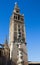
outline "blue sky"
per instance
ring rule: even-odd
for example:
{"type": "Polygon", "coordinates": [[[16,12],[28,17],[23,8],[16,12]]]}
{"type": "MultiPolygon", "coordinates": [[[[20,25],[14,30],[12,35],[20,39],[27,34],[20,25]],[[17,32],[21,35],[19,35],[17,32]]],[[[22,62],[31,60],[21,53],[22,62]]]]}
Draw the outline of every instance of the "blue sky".
{"type": "Polygon", "coordinates": [[[8,38],[9,33],[9,29],[10,17],[12,14],[14,7],[14,3],[17,2],[18,2],[18,7],[19,5],[20,11],[23,15],[24,13],[25,22],[24,20],[26,31],[26,40],[27,44],[28,56],[28,60],[33,61],[40,61],[40,0],[0,0],[0,43],[4,43],[5,41],[6,35],[8,38]]]}

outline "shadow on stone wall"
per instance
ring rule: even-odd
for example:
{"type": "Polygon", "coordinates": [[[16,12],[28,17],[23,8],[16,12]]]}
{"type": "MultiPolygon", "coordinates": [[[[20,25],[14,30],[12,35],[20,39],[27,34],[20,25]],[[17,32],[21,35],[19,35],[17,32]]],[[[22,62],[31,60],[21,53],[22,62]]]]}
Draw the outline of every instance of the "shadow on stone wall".
{"type": "Polygon", "coordinates": [[[10,59],[10,50],[7,44],[4,45],[4,47],[1,43],[0,46],[1,46],[0,51],[0,65],[16,65],[16,63],[11,60],[10,59]]]}
{"type": "Polygon", "coordinates": [[[1,56],[3,57],[0,57],[0,65],[16,65],[16,63],[9,59],[5,59],[7,58],[5,56],[1,56]]]}

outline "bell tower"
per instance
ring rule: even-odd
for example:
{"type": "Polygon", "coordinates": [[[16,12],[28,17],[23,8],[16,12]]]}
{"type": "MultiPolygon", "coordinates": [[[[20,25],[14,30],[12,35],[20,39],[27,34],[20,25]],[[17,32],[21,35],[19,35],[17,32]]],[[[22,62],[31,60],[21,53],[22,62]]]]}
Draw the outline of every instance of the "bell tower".
{"type": "MultiPolygon", "coordinates": [[[[19,40],[19,38],[20,38],[20,40],[22,40],[22,43],[20,42],[22,45],[23,60],[25,62],[27,61],[28,62],[28,58],[27,58],[27,50],[26,50],[26,44],[25,44],[25,26],[24,26],[24,15],[23,14],[20,14],[20,10],[17,3],[15,3],[15,7],[14,7],[14,10],[10,20],[10,28],[9,28],[9,48],[10,48],[10,59],[12,59],[14,62],[17,62],[17,59],[18,59],[18,44],[17,44],[19,40]],[[18,38],[18,37],[20,37],[18,38]]],[[[21,52],[20,53],[21,53],[21,52]]],[[[21,58],[22,58],[22,57],[21,58]]]]}

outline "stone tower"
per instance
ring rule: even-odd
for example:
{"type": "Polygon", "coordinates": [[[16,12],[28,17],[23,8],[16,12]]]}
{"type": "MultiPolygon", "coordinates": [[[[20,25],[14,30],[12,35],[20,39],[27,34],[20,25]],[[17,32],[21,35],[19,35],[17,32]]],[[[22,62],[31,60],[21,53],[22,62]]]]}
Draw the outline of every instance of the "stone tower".
{"type": "MultiPolygon", "coordinates": [[[[22,14],[21,16],[20,11],[20,10],[17,3],[15,3],[15,5],[13,13],[10,20],[10,24],[9,35],[9,42],[10,54],[10,58],[13,62],[17,63],[18,57],[18,43],[17,45],[18,41],[18,33],[20,30],[21,34],[20,33],[22,42],[23,43],[19,42],[22,44],[22,48],[23,58],[24,63],[27,62],[28,62],[27,53],[25,52],[27,52],[26,48],[25,37],[25,32],[24,19],[24,15],[22,14]]],[[[22,57],[21,56],[21,58],[22,58],[22,57]]]]}

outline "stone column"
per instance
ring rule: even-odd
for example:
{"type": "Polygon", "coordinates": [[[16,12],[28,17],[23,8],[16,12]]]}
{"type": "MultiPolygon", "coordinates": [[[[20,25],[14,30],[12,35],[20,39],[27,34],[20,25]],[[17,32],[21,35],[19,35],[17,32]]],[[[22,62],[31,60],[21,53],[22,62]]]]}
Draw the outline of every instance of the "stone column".
{"type": "Polygon", "coordinates": [[[13,48],[13,41],[10,46],[10,60],[12,60],[12,56],[13,48]]]}

